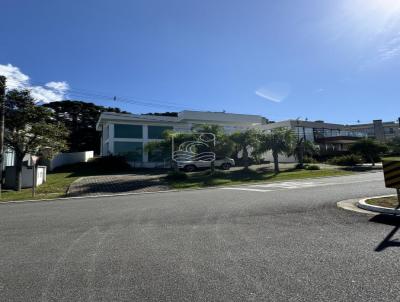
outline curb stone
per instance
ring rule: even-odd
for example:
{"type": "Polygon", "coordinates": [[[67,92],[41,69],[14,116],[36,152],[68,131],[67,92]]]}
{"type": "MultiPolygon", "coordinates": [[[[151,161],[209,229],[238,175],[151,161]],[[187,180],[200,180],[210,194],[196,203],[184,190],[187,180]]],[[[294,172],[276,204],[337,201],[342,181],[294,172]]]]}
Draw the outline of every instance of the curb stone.
{"type": "Polygon", "coordinates": [[[365,210],[370,211],[377,213],[389,214],[394,215],[400,215],[400,209],[396,209],[384,207],[373,205],[368,204],[365,200],[377,198],[390,197],[395,195],[385,195],[383,196],[378,196],[366,198],[362,199],[357,202],[357,207],[365,210]]]}

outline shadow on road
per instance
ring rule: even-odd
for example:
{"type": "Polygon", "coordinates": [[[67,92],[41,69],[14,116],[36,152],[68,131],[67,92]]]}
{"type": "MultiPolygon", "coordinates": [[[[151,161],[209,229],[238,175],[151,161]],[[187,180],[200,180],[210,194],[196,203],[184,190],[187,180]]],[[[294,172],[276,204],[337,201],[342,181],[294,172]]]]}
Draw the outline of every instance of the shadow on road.
{"type": "Polygon", "coordinates": [[[399,239],[395,238],[396,239],[392,239],[393,237],[397,232],[400,228],[400,216],[379,214],[381,215],[377,215],[370,219],[371,222],[384,224],[394,226],[394,227],[384,239],[379,244],[375,249],[376,252],[380,252],[389,247],[400,247],[400,243],[399,239]]]}

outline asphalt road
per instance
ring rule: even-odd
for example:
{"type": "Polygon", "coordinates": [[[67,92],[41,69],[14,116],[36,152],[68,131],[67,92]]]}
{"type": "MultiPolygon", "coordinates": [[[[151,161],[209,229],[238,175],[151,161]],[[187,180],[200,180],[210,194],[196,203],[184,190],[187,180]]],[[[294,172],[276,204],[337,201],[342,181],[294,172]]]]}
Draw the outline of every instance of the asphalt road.
{"type": "Polygon", "coordinates": [[[70,200],[0,205],[0,301],[7,301],[400,301],[400,243],[396,241],[399,221],[346,211],[336,207],[336,202],[345,199],[394,193],[384,188],[381,172],[362,175],[330,178],[261,186],[248,186],[190,191],[134,195],[117,197],[76,199],[70,200]]]}

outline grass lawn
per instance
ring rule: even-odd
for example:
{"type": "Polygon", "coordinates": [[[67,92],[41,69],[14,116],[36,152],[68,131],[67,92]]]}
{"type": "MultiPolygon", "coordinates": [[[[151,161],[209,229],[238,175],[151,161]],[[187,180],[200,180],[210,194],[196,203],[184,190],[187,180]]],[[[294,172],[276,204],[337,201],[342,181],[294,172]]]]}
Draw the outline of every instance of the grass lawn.
{"type": "Polygon", "coordinates": [[[334,169],[308,170],[289,170],[281,172],[277,174],[270,170],[250,170],[246,171],[242,170],[228,171],[216,171],[215,175],[210,175],[209,171],[191,173],[186,180],[169,180],[168,182],[171,187],[175,189],[196,188],[200,188],[210,186],[232,185],[245,183],[264,182],[280,181],[311,178],[320,177],[348,175],[353,172],[334,169]]]}
{"type": "Polygon", "coordinates": [[[79,176],[73,176],[75,172],[65,172],[47,173],[47,182],[36,188],[36,194],[35,198],[32,198],[32,188],[23,189],[19,192],[11,190],[6,190],[2,192],[2,198],[0,201],[16,200],[39,199],[55,198],[60,197],[64,197],[69,186],[73,181],[79,178],[79,176]]]}
{"type": "MultiPolygon", "coordinates": [[[[229,171],[216,171],[215,175],[210,175],[209,171],[190,173],[187,179],[183,180],[166,180],[166,183],[173,189],[199,188],[203,187],[212,186],[231,185],[245,183],[291,180],[318,177],[347,175],[353,172],[329,168],[324,168],[320,170],[301,170],[289,169],[280,173],[276,174],[269,168],[259,168],[246,171],[239,169],[233,169],[229,171]]],[[[105,171],[100,167],[92,165],[88,163],[82,163],[64,167],[54,172],[47,173],[47,182],[36,189],[36,195],[34,199],[48,199],[66,196],[66,192],[71,183],[80,177],[98,175],[112,174],[114,172],[105,171]]],[[[19,200],[28,200],[33,199],[31,189],[29,188],[18,192],[11,190],[4,190],[0,201],[19,200]]],[[[124,173],[147,174],[156,174],[165,173],[165,171],[145,170],[136,170],[128,170],[124,173]]],[[[125,172],[120,172],[116,174],[121,174],[125,172]]]]}
{"type": "Polygon", "coordinates": [[[398,199],[397,195],[395,196],[385,197],[379,198],[375,198],[366,200],[366,203],[372,205],[373,205],[390,208],[397,208],[399,205],[398,199]]]}
{"type": "Polygon", "coordinates": [[[23,189],[19,192],[12,190],[3,190],[0,201],[19,200],[42,199],[65,197],[68,188],[72,182],[81,177],[88,176],[110,174],[110,172],[102,170],[101,168],[89,163],[81,163],[62,167],[53,172],[47,172],[47,182],[36,188],[36,193],[35,198],[32,198],[32,188],[23,189]]]}

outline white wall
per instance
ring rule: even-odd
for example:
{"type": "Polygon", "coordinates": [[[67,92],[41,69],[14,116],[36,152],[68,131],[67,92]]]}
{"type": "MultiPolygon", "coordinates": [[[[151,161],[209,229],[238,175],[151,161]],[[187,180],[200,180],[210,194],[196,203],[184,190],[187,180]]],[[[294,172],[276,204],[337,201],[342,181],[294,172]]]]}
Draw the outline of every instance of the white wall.
{"type": "Polygon", "coordinates": [[[82,162],[86,162],[90,159],[94,157],[94,152],[92,151],[85,151],[83,152],[62,153],[57,154],[50,162],[49,169],[51,171],[57,167],[82,162]]]}
{"type": "MultiPolygon", "coordinates": [[[[32,187],[33,181],[33,170],[32,166],[28,167],[24,166],[22,168],[22,188],[28,188],[32,187]]],[[[11,188],[15,188],[16,174],[16,167],[14,166],[8,166],[10,167],[6,167],[5,180],[5,187],[11,188]]],[[[45,166],[37,166],[36,171],[37,171],[36,182],[36,186],[39,186],[45,182],[46,182],[47,175],[47,167],[45,166]]]]}
{"type": "MultiPolygon", "coordinates": [[[[279,154],[278,159],[280,163],[296,163],[297,161],[294,156],[287,157],[287,156],[283,154],[279,154]]],[[[273,163],[274,160],[272,155],[272,151],[269,151],[262,155],[264,159],[273,163]]]]}

